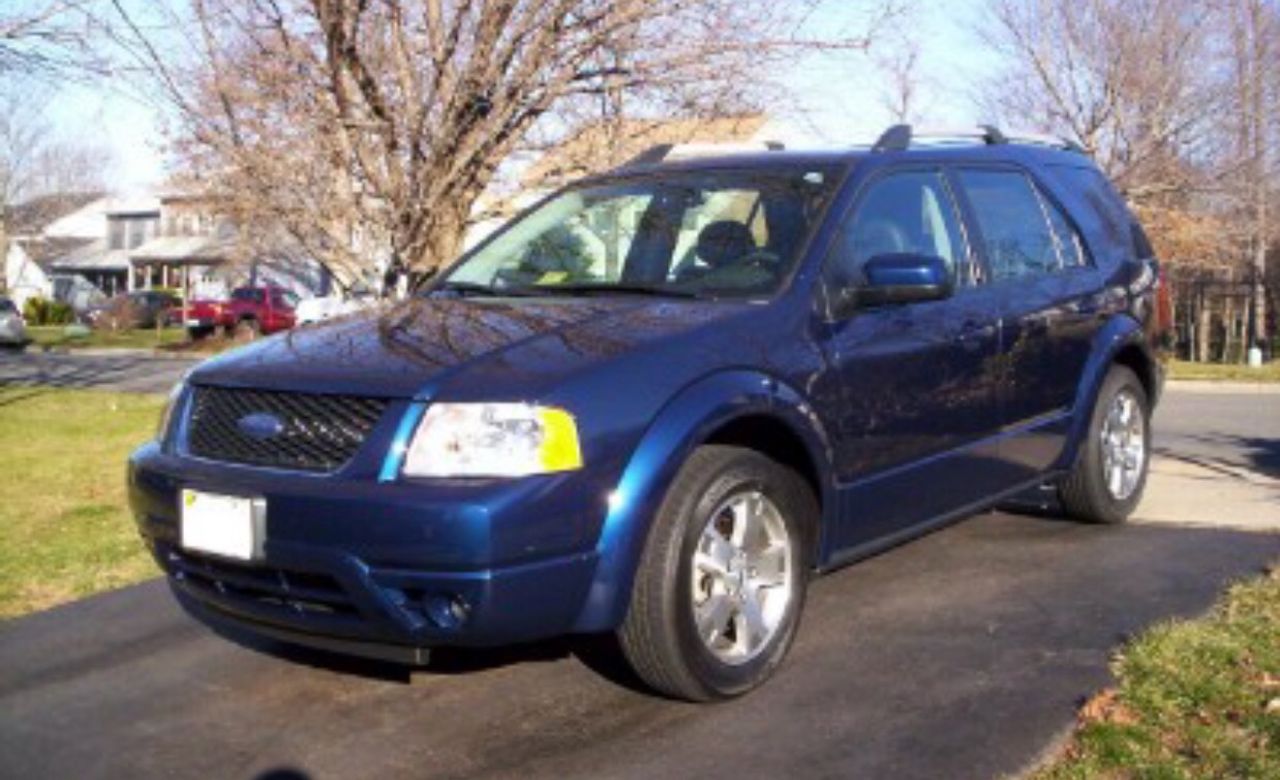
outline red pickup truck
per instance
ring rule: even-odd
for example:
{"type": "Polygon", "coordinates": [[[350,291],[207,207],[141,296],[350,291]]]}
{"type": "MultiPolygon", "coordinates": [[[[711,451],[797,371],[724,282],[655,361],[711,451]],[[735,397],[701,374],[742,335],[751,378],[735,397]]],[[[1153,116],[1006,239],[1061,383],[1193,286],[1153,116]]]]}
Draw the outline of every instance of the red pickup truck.
{"type": "Polygon", "coordinates": [[[193,300],[185,311],[186,325],[193,335],[205,335],[219,328],[230,329],[243,325],[258,333],[267,334],[291,328],[297,323],[295,311],[299,298],[290,291],[273,285],[235,288],[227,301],[193,300]]]}

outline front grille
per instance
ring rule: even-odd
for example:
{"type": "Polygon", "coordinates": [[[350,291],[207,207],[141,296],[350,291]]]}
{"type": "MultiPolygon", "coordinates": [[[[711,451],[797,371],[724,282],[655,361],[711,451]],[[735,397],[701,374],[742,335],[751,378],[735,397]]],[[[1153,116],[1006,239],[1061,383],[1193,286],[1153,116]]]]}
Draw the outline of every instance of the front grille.
{"type": "Polygon", "coordinates": [[[188,420],[187,447],[191,454],[213,460],[276,468],[322,472],[335,471],[351,459],[381,416],[388,403],[385,399],[338,395],[326,395],[196,386],[188,420]],[[251,435],[241,423],[248,417],[263,414],[272,416],[279,424],[276,431],[251,435]]]}

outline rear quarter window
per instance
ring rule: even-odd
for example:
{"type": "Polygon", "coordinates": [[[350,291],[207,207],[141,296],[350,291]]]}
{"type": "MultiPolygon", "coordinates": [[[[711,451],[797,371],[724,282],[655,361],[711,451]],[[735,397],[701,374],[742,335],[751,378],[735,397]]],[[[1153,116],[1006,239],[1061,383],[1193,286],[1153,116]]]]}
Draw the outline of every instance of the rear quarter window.
{"type": "Polygon", "coordinates": [[[1106,240],[1111,246],[1121,246],[1127,249],[1134,245],[1131,230],[1134,221],[1124,201],[1103,173],[1096,168],[1056,165],[1046,166],[1053,177],[1066,189],[1076,196],[1079,203],[1089,210],[1103,232],[1106,240]]]}

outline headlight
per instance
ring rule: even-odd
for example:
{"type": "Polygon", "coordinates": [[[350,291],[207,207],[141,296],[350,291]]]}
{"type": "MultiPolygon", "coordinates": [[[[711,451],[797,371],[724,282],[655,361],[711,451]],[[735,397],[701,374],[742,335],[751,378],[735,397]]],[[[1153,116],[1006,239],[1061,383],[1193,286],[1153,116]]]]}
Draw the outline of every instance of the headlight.
{"type": "Polygon", "coordinates": [[[156,437],[159,442],[164,442],[171,423],[174,411],[178,401],[186,385],[187,376],[184,374],[169,392],[157,426],[156,437]]]}
{"type": "Polygon", "coordinates": [[[415,433],[405,456],[403,473],[410,476],[439,477],[518,476],[574,470],[583,466],[575,420],[563,409],[516,403],[476,403],[472,404],[438,404],[429,406],[415,433]]]}

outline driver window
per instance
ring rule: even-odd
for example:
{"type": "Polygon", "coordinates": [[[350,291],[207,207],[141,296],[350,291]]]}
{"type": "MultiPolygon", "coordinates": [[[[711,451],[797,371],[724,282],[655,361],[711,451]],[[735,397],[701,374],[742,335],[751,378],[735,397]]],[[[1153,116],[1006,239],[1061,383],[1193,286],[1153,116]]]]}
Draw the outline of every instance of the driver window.
{"type": "MultiPolygon", "coordinates": [[[[870,258],[884,254],[907,253],[941,257],[953,272],[968,268],[967,254],[954,205],[941,174],[935,171],[908,171],[889,175],[874,182],[863,195],[851,218],[846,220],[826,265],[825,274],[829,283],[837,287],[856,285],[862,281],[862,267],[870,258]]],[[[970,283],[966,273],[960,273],[956,281],[961,284],[970,283]]]]}

